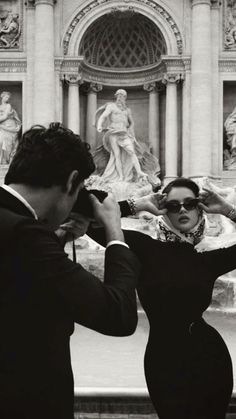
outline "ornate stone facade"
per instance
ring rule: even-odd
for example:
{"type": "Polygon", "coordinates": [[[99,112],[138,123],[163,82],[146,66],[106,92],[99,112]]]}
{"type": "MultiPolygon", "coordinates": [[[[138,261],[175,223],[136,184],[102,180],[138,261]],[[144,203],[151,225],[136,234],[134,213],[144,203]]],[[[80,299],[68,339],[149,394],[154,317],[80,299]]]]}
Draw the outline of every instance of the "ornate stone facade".
{"type": "Polygon", "coordinates": [[[222,135],[225,119],[235,106],[233,91],[236,93],[236,60],[234,56],[236,47],[236,0],[180,0],[176,2],[169,0],[91,0],[85,2],[81,0],[24,0],[1,0],[0,8],[0,87],[10,90],[22,113],[23,130],[35,123],[47,123],[52,120],[60,120],[80,134],[94,145],[99,140],[90,119],[94,108],[112,99],[115,91],[120,87],[128,90],[129,103],[135,120],[136,138],[149,145],[160,162],[163,177],[167,179],[181,174],[188,176],[209,176],[229,183],[229,177],[236,180],[236,174],[223,164],[223,152],[226,146],[222,135]],[[100,87],[91,90],[91,85],[100,87]]]}

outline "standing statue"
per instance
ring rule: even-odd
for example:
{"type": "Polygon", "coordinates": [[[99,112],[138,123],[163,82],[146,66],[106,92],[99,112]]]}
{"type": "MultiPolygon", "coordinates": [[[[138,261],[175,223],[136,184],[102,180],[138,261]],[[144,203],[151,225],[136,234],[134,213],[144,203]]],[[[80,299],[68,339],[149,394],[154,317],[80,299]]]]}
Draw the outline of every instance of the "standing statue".
{"type": "Polygon", "coordinates": [[[10,96],[11,98],[11,93],[5,91],[0,94],[1,99],[0,110],[0,164],[9,164],[16,148],[17,144],[17,135],[21,128],[21,122],[18,116],[16,111],[14,110],[9,102],[10,96]]]}
{"type": "Polygon", "coordinates": [[[96,115],[98,116],[97,125],[97,132],[104,132],[103,143],[104,148],[109,152],[110,156],[108,163],[102,176],[104,180],[107,179],[110,181],[128,181],[132,180],[135,172],[137,179],[147,176],[141,169],[138,158],[135,151],[134,122],[132,117],[131,110],[127,107],[126,102],[127,94],[125,90],[120,89],[115,93],[116,103],[108,103],[97,110],[96,115]]]}
{"type": "Polygon", "coordinates": [[[98,132],[103,132],[102,146],[98,147],[94,155],[95,163],[99,166],[103,166],[102,179],[109,182],[120,181],[129,182],[147,178],[150,173],[157,175],[160,170],[158,160],[153,156],[147,150],[143,150],[136,140],[134,133],[134,123],[130,109],[126,106],[127,93],[124,89],[118,89],[115,94],[116,101],[107,103],[98,109],[95,116],[96,120],[95,125],[98,132]],[[143,167],[147,168],[149,170],[143,170],[143,167]]]}

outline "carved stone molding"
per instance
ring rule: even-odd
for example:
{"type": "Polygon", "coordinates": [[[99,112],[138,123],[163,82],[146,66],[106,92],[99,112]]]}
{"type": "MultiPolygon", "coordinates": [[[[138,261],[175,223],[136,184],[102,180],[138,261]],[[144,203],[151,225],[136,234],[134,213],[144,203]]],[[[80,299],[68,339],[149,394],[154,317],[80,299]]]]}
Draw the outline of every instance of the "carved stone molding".
{"type": "Polygon", "coordinates": [[[61,58],[56,58],[55,61],[55,71],[59,72],[63,75],[62,76],[65,74],[77,74],[78,72],[81,73],[81,65],[82,59],[81,57],[70,59],[72,58],[67,57],[67,59],[61,58]]]}
{"type": "MultiPolygon", "coordinates": [[[[179,29],[176,23],[172,17],[161,5],[157,5],[154,0],[136,0],[137,4],[143,4],[154,10],[153,12],[161,16],[165,21],[174,35],[176,41],[178,53],[182,55],[183,47],[183,42],[181,34],[179,29]]],[[[92,11],[94,14],[95,9],[99,8],[102,4],[106,4],[113,3],[113,0],[93,0],[78,12],[71,22],[67,30],[63,40],[63,48],[65,56],[68,52],[69,45],[71,37],[76,27],[84,17],[92,11]]],[[[119,7],[117,5],[116,9],[123,7],[121,4],[119,7]]]]}
{"type": "MultiPolygon", "coordinates": [[[[171,74],[171,73],[175,74],[180,73],[184,73],[186,68],[186,64],[185,66],[186,61],[186,57],[181,58],[177,56],[177,57],[162,56],[162,61],[165,66],[165,72],[171,74]]],[[[190,57],[189,60],[190,62],[190,57]]]]}
{"type": "Polygon", "coordinates": [[[222,2],[221,0],[211,0],[212,9],[213,8],[219,8],[221,6],[222,2]]]}
{"type": "Polygon", "coordinates": [[[34,8],[35,4],[35,0],[26,0],[25,3],[24,3],[27,8],[34,8]]]}
{"type": "Polygon", "coordinates": [[[230,0],[225,0],[224,7],[224,48],[227,50],[231,51],[235,51],[236,49],[236,5],[230,0]]]}
{"type": "Polygon", "coordinates": [[[98,83],[92,82],[88,85],[87,93],[88,92],[92,92],[97,93],[101,91],[102,91],[103,87],[103,85],[98,83]]]}
{"type": "Polygon", "coordinates": [[[25,73],[27,70],[27,64],[26,60],[3,60],[5,61],[0,61],[0,73],[25,73]]]}
{"type": "Polygon", "coordinates": [[[70,74],[64,74],[62,78],[63,81],[69,85],[79,85],[83,82],[82,77],[82,75],[78,73],[77,74],[73,74],[74,73],[70,74]]]}
{"type": "Polygon", "coordinates": [[[152,82],[150,83],[145,83],[143,86],[143,88],[145,91],[152,92],[157,90],[157,86],[156,82],[152,82]]]}
{"type": "Polygon", "coordinates": [[[211,0],[192,0],[192,7],[196,6],[197,5],[203,4],[211,6],[211,0]]]}
{"type": "Polygon", "coordinates": [[[83,73],[83,77],[84,81],[91,82],[95,82],[104,85],[121,87],[119,86],[141,86],[147,83],[156,81],[160,81],[165,68],[162,63],[145,68],[130,70],[129,72],[125,71],[117,71],[106,69],[102,69],[98,67],[91,66],[84,62],[81,65],[81,70],[83,73]]]}
{"type": "Polygon", "coordinates": [[[35,5],[36,6],[40,4],[45,4],[53,6],[53,5],[57,3],[57,0],[36,0],[34,1],[35,5]]]}
{"type": "Polygon", "coordinates": [[[170,73],[165,73],[163,76],[162,83],[165,84],[174,84],[179,82],[183,79],[182,74],[170,73]]]}
{"type": "Polygon", "coordinates": [[[22,50],[23,44],[23,38],[22,34],[23,24],[23,2],[14,3],[9,7],[1,6],[0,15],[1,26],[0,39],[0,50],[9,51],[18,51],[22,50]]]}
{"type": "Polygon", "coordinates": [[[222,57],[219,61],[219,71],[222,72],[229,72],[235,73],[236,71],[236,58],[226,58],[222,59],[222,57]]]}

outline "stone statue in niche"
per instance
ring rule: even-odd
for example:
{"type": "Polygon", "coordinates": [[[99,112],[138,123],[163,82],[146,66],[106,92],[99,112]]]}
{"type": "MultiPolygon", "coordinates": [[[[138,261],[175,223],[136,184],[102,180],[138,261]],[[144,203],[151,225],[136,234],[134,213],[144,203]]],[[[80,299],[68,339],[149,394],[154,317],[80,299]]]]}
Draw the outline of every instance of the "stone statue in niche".
{"type": "Polygon", "coordinates": [[[13,156],[17,146],[17,137],[19,132],[21,128],[21,122],[15,109],[14,110],[9,102],[11,96],[10,92],[5,91],[0,94],[1,99],[0,110],[0,164],[9,164],[13,156]]]}
{"type": "Polygon", "coordinates": [[[19,18],[19,14],[8,11],[7,14],[1,15],[0,18],[0,48],[4,48],[7,49],[14,48],[19,46],[19,39],[21,31],[20,29],[19,18]]]}
{"type": "Polygon", "coordinates": [[[226,10],[225,19],[225,48],[230,49],[236,49],[236,0],[227,0],[226,10]]]}
{"type": "Polygon", "coordinates": [[[96,150],[94,154],[94,158],[98,173],[103,183],[131,183],[142,185],[148,184],[159,185],[160,181],[158,177],[160,170],[159,161],[150,152],[147,145],[138,143],[135,138],[134,129],[134,122],[130,108],[126,106],[127,92],[122,89],[118,89],[115,94],[115,102],[108,102],[97,110],[95,117],[96,121],[95,124],[97,131],[103,133],[102,144],[96,150]]]}

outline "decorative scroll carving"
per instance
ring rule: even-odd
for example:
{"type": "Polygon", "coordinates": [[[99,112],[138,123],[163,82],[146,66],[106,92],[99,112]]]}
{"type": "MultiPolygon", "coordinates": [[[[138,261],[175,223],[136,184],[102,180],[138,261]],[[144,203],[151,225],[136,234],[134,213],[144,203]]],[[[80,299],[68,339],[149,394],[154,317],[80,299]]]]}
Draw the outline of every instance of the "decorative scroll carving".
{"type": "Polygon", "coordinates": [[[182,74],[169,73],[165,73],[163,76],[162,82],[163,84],[172,83],[176,83],[182,80],[182,74]]]}
{"type": "MultiPolygon", "coordinates": [[[[178,53],[182,55],[183,45],[183,41],[178,27],[176,23],[168,12],[161,6],[156,4],[155,0],[138,0],[137,3],[143,3],[147,6],[153,9],[154,12],[158,14],[163,18],[164,18],[167,24],[171,29],[176,39],[178,53]]],[[[66,32],[63,42],[64,54],[66,55],[68,52],[69,43],[72,35],[78,23],[92,10],[101,6],[101,4],[113,2],[113,0],[92,0],[90,4],[81,9],[77,15],[75,16],[66,32]]]]}
{"type": "Polygon", "coordinates": [[[225,37],[224,44],[225,49],[231,50],[235,50],[236,48],[236,0],[226,0],[225,7],[225,14],[224,12],[225,17],[224,36],[225,37]]]}
{"type": "Polygon", "coordinates": [[[155,91],[157,90],[157,86],[156,82],[152,82],[150,83],[146,83],[143,85],[143,89],[146,91],[150,92],[155,91]]]}
{"type": "Polygon", "coordinates": [[[83,76],[79,73],[75,74],[64,74],[62,78],[63,81],[68,84],[74,84],[72,85],[77,84],[75,85],[80,84],[83,82],[82,77],[83,76]]]}
{"type": "Polygon", "coordinates": [[[102,84],[97,83],[93,82],[91,82],[88,87],[88,92],[92,92],[97,93],[103,89],[103,88],[102,84]]]}
{"type": "Polygon", "coordinates": [[[1,10],[1,7],[0,10],[0,49],[18,49],[19,47],[19,41],[21,33],[21,27],[19,19],[19,13],[17,13],[13,10],[1,10]]]}

